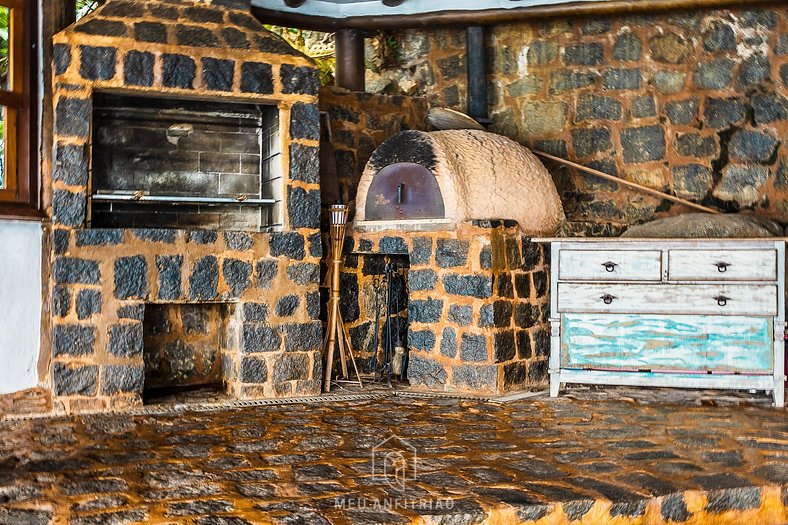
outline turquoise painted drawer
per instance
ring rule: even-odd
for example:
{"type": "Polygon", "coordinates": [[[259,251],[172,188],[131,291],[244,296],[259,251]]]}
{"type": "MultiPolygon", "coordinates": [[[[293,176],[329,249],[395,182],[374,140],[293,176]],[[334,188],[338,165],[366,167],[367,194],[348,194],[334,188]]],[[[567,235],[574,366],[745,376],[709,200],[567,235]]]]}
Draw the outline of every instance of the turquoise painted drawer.
{"type": "Polygon", "coordinates": [[[773,365],[773,321],[768,317],[630,315],[624,314],[566,314],[561,317],[561,368],[570,368],[645,371],[701,371],[769,373],[773,365]]]}

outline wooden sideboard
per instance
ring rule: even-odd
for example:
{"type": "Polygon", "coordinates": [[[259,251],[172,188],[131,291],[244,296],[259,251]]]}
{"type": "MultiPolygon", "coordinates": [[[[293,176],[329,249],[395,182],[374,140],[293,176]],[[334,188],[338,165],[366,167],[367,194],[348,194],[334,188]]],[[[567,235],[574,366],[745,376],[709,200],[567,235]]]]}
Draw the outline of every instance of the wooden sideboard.
{"type": "Polygon", "coordinates": [[[776,406],[784,406],[785,239],[636,239],[614,238],[547,238],[534,241],[551,243],[551,353],[549,363],[551,396],[557,396],[563,383],[722,389],[751,389],[772,392],[776,406]]]}

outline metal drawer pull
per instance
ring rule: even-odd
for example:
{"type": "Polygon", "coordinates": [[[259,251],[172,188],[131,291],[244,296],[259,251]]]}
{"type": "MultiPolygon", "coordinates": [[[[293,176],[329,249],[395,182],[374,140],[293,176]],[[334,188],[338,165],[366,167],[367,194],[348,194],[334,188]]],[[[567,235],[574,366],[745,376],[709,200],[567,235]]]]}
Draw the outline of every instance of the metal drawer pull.
{"type": "Polygon", "coordinates": [[[717,262],[713,264],[717,267],[717,268],[719,272],[726,272],[728,267],[732,265],[730,263],[722,262],[717,262]]]}
{"type": "Polygon", "coordinates": [[[609,262],[602,263],[602,264],[607,272],[612,272],[614,271],[617,264],[611,261],[607,261],[609,262]]]}
{"type": "Polygon", "coordinates": [[[719,306],[726,306],[727,302],[730,298],[721,295],[714,298],[719,306]]]}
{"type": "Polygon", "coordinates": [[[599,298],[606,304],[611,304],[616,297],[610,294],[605,294],[599,298]]]}

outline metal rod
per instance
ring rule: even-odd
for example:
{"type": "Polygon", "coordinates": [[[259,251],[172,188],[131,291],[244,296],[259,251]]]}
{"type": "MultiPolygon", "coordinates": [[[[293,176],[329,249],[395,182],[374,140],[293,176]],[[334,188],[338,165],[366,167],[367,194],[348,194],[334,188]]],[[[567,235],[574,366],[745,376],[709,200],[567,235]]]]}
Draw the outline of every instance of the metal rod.
{"type": "Polygon", "coordinates": [[[468,91],[467,114],[478,121],[487,121],[488,112],[487,73],[485,39],[485,28],[481,26],[469,26],[466,31],[467,35],[466,45],[468,91]]]}
{"type": "Polygon", "coordinates": [[[163,203],[220,205],[225,204],[248,205],[271,205],[276,203],[276,199],[265,199],[253,198],[241,199],[229,197],[225,198],[172,196],[150,195],[145,195],[139,196],[134,193],[127,194],[125,193],[97,193],[91,197],[94,202],[159,202],[163,203]]]}
{"type": "Polygon", "coordinates": [[[354,29],[342,29],[336,32],[335,40],[336,58],[336,86],[350,90],[363,92],[365,88],[364,42],[363,34],[359,31],[354,29]]]}
{"type": "Polygon", "coordinates": [[[674,196],[668,194],[612,175],[557,157],[547,153],[536,150],[530,150],[535,154],[548,159],[570,166],[579,170],[596,176],[649,194],[653,196],[665,199],[680,204],[708,213],[717,214],[721,213],[720,211],[674,196]]]}

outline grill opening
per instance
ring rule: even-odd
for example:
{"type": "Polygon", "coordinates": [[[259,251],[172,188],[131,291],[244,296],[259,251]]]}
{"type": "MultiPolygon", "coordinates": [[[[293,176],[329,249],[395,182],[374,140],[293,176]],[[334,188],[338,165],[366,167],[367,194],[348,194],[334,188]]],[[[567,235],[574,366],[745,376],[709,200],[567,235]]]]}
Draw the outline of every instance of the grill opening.
{"type": "Polygon", "coordinates": [[[93,125],[91,141],[91,162],[89,227],[177,228],[196,227],[210,229],[261,231],[281,224],[282,178],[282,161],[278,109],[274,106],[239,103],[153,98],[96,92],[93,99],[93,125]]]}

